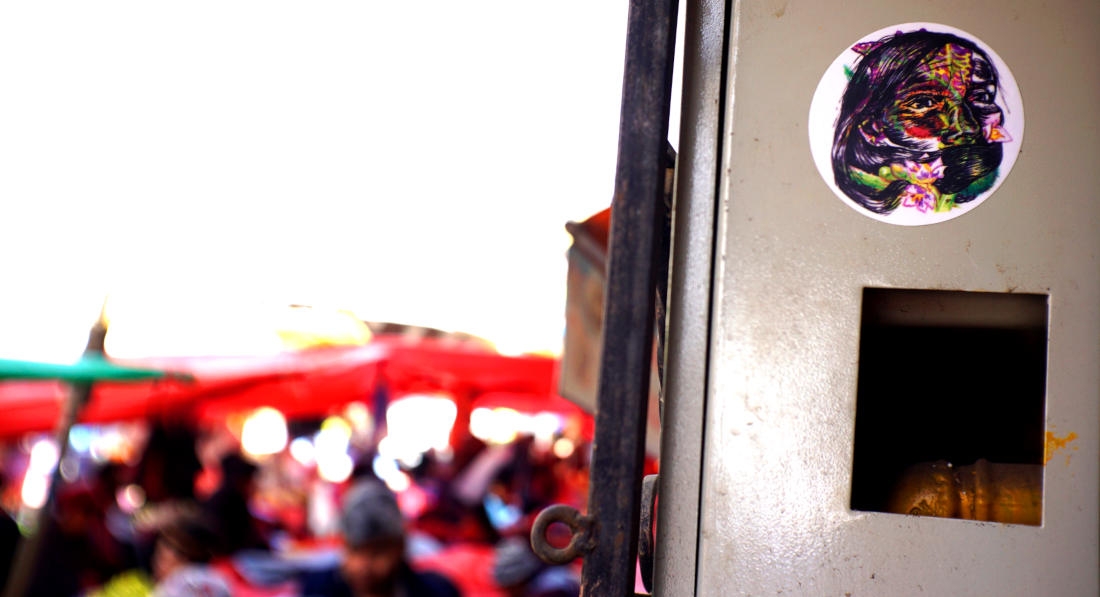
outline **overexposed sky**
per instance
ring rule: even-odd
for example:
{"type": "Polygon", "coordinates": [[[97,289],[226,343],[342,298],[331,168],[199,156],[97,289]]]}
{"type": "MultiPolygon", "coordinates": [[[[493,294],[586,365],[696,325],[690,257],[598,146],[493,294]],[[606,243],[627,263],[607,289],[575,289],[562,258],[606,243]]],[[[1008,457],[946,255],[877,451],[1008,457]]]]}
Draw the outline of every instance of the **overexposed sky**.
{"type": "Polygon", "coordinates": [[[493,2],[315,2],[200,0],[181,3],[136,1],[7,3],[0,5],[0,294],[0,357],[53,358],[77,355],[105,294],[139,296],[173,310],[193,298],[309,304],[350,309],[363,318],[430,326],[482,335],[506,350],[559,350],[564,327],[566,221],[582,219],[609,205],[613,187],[626,20],[626,1],[493,2]]]}

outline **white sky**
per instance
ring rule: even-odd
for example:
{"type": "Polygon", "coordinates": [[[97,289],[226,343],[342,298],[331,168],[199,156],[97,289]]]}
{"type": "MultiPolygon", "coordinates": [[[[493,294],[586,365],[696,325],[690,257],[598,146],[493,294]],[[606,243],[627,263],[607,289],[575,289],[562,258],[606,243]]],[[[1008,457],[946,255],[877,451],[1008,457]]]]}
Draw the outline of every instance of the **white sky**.
{"type": "Polygon", "coordinates": [[[140,296],[170,310],[189,296],[350,308],[363,318],[431,326],[483,335],[505,350],[560,350],[564,321],[566,221],[585,218],[609,205],[613,188],[626,18],[626,1],[488,2],[315,2],[202,0],[168,4],[149,1],[0,3],[0,190],[0,356],[12,358],[75,358],[105,295],[140,296]]]}

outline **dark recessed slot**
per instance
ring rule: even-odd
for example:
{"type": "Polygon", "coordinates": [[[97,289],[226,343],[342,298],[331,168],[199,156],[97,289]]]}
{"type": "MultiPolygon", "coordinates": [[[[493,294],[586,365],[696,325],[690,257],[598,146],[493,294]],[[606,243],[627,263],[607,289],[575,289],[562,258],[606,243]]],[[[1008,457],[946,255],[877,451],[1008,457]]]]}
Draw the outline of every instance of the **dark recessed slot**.
{"type": "Polygon", "coordinates": [[[1046,295],[1010,294],[868,288],[863,291],[851,506],[855,510],[920,514],[1028,524],[1040,524],[1044,435],[1048,302],[1046,295]]]}

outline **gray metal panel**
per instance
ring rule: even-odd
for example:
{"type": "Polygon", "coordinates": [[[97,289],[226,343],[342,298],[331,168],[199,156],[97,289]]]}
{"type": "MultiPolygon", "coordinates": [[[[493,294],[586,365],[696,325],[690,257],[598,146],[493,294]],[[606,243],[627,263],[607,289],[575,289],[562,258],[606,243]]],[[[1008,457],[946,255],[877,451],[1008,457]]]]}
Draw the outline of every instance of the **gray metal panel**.
{"type": "Polygon", "coordinates": [[[744,0],[735,4],[728,105],[724,140],[712,346],[706,411],[698,586],[699,595],[1095,595],[1098,591],[1100,420],[1100,180],[1100,126],[1095,103],[1100,94],[1100,2],[1070,2],[796,2],[744,0]],[[861,291],[866,286],[1042,293],[1051,296],[1047,388],[1047,430],[1078,434],[1074,449],[1051,460],[1045,469],[1043,526],[1031,527],[859,512],[849,510],[861,291]],[[822,72],[847,44],[881,27],[915,21],[939,22],[971,32],[994,49],[1011,67],[1023,95],[1026,117],[1024,148],[1011,174],[994,196],[965,216],[933,226],[898,227],[865,218],[840,202],[819,177],[809,155],[806,126],[809,103],[822,72]]]}
{"type": "Polygon", "coordinates": [[[722,0],[704,0],[686,5],[685,26],[682,122],[674,219],[667,346],[660,481],[660,492],[655,569],[655,594],[681,596],[694,595],[703,440],[703,421],[709,330],[709,319],[714,241],[715,198],[719,154],[721,81],[725,4],[722,0]]]}

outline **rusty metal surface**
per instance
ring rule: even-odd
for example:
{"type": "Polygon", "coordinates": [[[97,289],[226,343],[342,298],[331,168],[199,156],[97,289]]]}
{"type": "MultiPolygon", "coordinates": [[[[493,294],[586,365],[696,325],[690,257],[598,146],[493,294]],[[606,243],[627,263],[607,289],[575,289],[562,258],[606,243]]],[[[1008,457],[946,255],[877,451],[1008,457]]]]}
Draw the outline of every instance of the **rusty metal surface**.
{"type": "Polygon", "coordinates": [[[663,203],[665,176],[663,160],[667,141],[677,6],[676,0],[653,2],[632,0],[629,7],[616,184],[613,200],[604,332],[588,514],[596,521],[596,546],[583,560],[581,594],[587,597],[618,597],[633,595],[645,434],[646,400],[648,395],[654,327],[655,290],[659,271],[661,240],[658,230],[667,222],[663,203]]]}
{"type": "Polygon", "coordinates": [[[560,504],[549,507],[540,512],[533,525],[531,533],[531,545],[534,552],[545,562],[557,565],[567,564],[591,551],[595,544],[594,521],[589,517],[582,515],[574,508],[560,504]],[[565,548],[555,548],[546,539],[548,528],[555,523],[565,524],[571,531],[571,540],[565,548]]]}
{"type": "MultiPolygon", "coordinates": [[[[604,330],[589,500],[592,547],[583,560],[581,595],[588,597],[621,597],[634,594],[642,474],[658,280],[666,269],[668,216],[665,204],[666,154],[677,8],[676,0],[653,2],[630,0],[616,179],[613,201],[604,318],[604,330]]],[[[544,526],[541,534],[531,533],[536,552],[548,553],[544,526]]]]}
{"type": "Polygon", "coordinates": [[[910,467],[897,483],[887,508],[889,512],[903,514],[1030,525],[1040,525],[1042,516],[1042,465],[992,463],[981,458],[972,465],[954,466],[945,461],[922,463],[910,467]]]}

